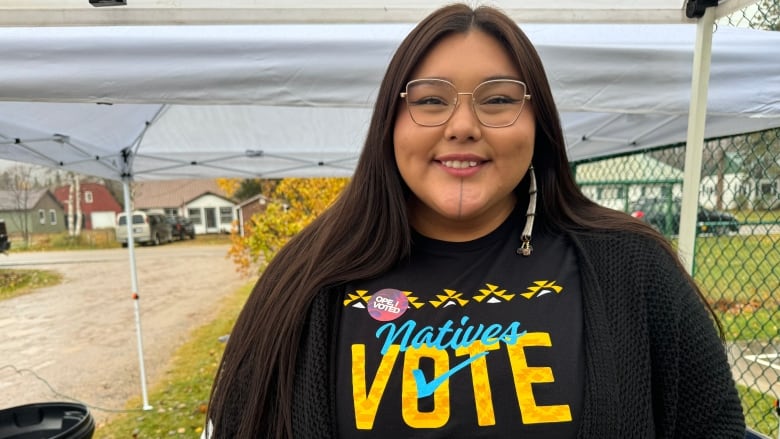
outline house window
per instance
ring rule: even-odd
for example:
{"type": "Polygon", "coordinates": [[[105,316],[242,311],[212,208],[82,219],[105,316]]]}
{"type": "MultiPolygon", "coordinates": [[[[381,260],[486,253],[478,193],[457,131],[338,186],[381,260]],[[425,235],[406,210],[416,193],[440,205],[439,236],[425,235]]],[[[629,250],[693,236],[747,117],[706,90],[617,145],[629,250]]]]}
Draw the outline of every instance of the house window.
{"type": "Polygon", "coordinates": [[[170,216],[180,215],[179,214],[179,210],[176,208],[164,208],[164,211],[165,215],[170,216]]]}
{"type": "Polygon", "coordinates": [[[605,200],[609,199],[612,200],[617,199],[621,199],[625,197],[625,188],[621,186],[607,186],[603,187],[599,187],[597,191],[597,200],[605,200]]]}
{"type": "Polygon", "coordinates": [[[56,225],[57,223],[57,215],[55,210],[54,209],[50,209],[49,211],[50,223],[52,225],[56,225]]]}
{"type": "Polygon", "coordinates": [[[233,219],[232,212],[232,208],[230,207],[220,207],[220,223],[223,224],[227,224],[231,223],[233,219]]]}
{"type": "Polygon", "coordinates": [[[45,210],[41,209],[39,209],[38,212],[39,222],[40,224],[44,224],[46,223],[45,210]]]}
{"type": "Polygon", "coordinates": [[[193,223],[194,224],[202,224],[201,215],[201,209],[197,208],[188,208],[187,211],[187,215],[193,223]]]}
{"type": "Polygon", "coordinates": [[[93,203],[93,195],[91,191],[85,191],[84,194],[84,199],[85,203],[89,204],[93,203]]]}
{"type": "Polygon", "coordinates": [[[762,183],[760,189],[762,195],[770,195],[774,194],[776,188],[774,183],[762,183]]]}

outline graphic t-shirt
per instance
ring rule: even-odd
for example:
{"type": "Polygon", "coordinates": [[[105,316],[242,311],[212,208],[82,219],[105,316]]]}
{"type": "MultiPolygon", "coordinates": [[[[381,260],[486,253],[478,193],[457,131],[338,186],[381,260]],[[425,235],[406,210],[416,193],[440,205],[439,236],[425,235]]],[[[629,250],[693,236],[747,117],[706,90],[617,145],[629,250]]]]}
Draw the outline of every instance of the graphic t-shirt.
{"type": "Polygon", "coordinates": [[[583,406],[584,378],[583,326],[580,287],[575,253],[563,237],[537,234],[533,239],[533,253],[527,257],[516,254],[523,218],[514,215],[495,231],[477,240],[461,243],[442,242],[415,234],[411,259],[380,278],[349,284],[344,295],[337,350],[336,401],[339,437],[346,438],[485,438],[490,437],[575,438],[583,406]]]}

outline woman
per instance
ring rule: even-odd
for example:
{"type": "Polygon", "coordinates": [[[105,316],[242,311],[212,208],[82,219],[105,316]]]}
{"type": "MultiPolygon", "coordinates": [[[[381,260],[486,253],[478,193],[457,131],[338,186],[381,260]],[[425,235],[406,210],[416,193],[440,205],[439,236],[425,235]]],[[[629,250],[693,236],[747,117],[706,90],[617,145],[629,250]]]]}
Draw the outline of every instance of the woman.
{"type": "Polygon", "coordinates": [[[336,203],[278,253],[258,282],[234,328],[216,378],[208,413],[215,437],[269,438],[528,437],[563,438],[742,438],[745,423],[724,350],[700,293],[662,237],[629,216],[600,207],[582,195],[570,174],[560,122],[543,67],[534,47],[512,21],[494,8],[453,5],[439,9],[422,21],[401,43],[383,79],[363,152],[352,180],[336,203]]]}

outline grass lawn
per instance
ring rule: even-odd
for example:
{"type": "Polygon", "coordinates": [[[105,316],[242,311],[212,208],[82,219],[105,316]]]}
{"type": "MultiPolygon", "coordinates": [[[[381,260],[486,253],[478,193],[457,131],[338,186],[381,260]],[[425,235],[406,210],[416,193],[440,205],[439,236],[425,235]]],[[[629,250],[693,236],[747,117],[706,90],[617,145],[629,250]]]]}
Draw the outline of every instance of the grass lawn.
{"type": "Polygon", "coordinates": [[[746,302],[756,298],[763,301],[769,299],[780,299],[780,297],[774,297],[773,292],[780,288],[780,235],[766,235],[736,236],[698,237],[696,241],[695,278],[709,298],[746,302]]]}
{"type": "Polygon", "coordinates": [[[756,235],[752,236],[718,236],[696,237],[696,263],[694,269],[694,277],[710,303],[719,315],[729,340],[768,340],[779,335],[780,315],[780,297],[776,294],[780,287],[780,235],[756,235]]]}
{"type": "Polygon", "coordinates": [[[740,340],[762,340],[766,341],[776,339],[780,334],[780,311],[776,307],[773,309],[759,309],[752,311],[716,311],[724,331],[726,339],[731,341],[740,340]]]}
{"type": "Polygon", "coordinates": [[[0,300],[7,299],[31,292],[35,289],[58,284],[62,278],[61,274],[52,271],[20,269],[0,269],[0,300]]]}
{"type": "MultiPolygon", "coordinates": [[[[60,250],[75,250],[121,248],[121,244],[117,242],[113,229],[101,229],[97,230],[85,230],[78,236],[74,237],[70,236],[65,232],[57,234],[40,234],[32,236],[30,245],[26,245],[18,236],[11,239],[12,245],[9,253],[31,251],[60,250]]],[[[195,239],[187,239],[162,245],[230,245],[230,235],[222,233],[196,235],[195,239]]]]}
{"type": "Polygon", "coordinates": [[[780,209],[766,211],[759,210],[732,211],[740,222],[755,223],[780,223],[780,209]]]}
{"type": "Polygon", "coordinates": [[[754,391],[740,385],[737,386],[739,392],[745,414],[746,425],[771,437],[776,437],[778,430],[778,418],[773,413],[774,398],[754,391]]]}
{"type": "Polygon", "coordinates": [[[150,387],[148,397],[153,410],[141,411],[142,402],[140,396],[129,401],[127,405],[128,412],[117,415],[106,424],[97,426],[94,437],[106,439],[145,438],[158,438],[171,436],[197,438],[201,434],[205,419],[206,406],[213,379],[224,349],[224,344],[218,338],[229,333],[241,308],[245,302],[253,285],[248,284],[223,300],[215,320],[193,332],[189,341],[176,351],[163,379],[150,387]]]}

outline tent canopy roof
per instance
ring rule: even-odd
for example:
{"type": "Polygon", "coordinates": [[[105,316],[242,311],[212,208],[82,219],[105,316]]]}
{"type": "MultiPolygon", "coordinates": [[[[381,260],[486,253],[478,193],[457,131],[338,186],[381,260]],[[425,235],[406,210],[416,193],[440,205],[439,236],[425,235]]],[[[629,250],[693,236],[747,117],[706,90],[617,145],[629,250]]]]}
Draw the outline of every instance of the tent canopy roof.
{"type": "MultiPolygon", "coordinates": [[[[15,26],[128,25],[193,24],[325,23],[394,22],[416,22],[437,7],[450,2],[446,0],[388,0],[380,2],[373,0],[232,0],[224,2],[209,0],[190,0],[179,2],[164,0],[127,0],[127,6],[94,8],[85,0],[38,0],[33,4],[27,0],[6,0],[0,8],[0,25],[15,26]]],[[[519,22],[573,23],[577,22],[666,23],[691,22],[686,15],[686,0],[504,0],[487,3],[499,6],[519,22]]],[[[756,1],[754,0],[719,0],[715,17],[721,17],[756,1]]]]}
{"type": "MultiPolygon", "coordinates": [[[[109,178],[165,179],[222,176],[315,176],[350,175],[364,139],[374,98],[390,56],[412,24],[312,24],[219,26],[142,26],[42,28],[0,28],[0,59],[5,60],[0,76],[3,92],[0,104],[0,159],[37,163],[109,178]]],[[[645,149],[685,141],[688,117],[695,25],[664,25],[529,24],[522,26],[542,56],[562,118],[571,160],[577,160],[645,149]]],[[[720,27],[714,36],[706,137],[716,137],[780,126],[780,33],[720,27]]]]}
{"type": "MultiPolygon", "coordinates": [[[[0,27],[0,85],[0,159],[33,163],[114,179],[129,177],[142,180],[228,176],[249,177],[323,176],[350,175],[362,147],[375,95],[391,54],[414,24],[395,22],[389,15],[380,23],[357,22],[357,8],[376,8],[374,1],[280,2],[239,0],[215,9],[208,1],[179,2],[131,0],[126,8],[92,8],[86,0],[39,1],[34,10],[55,15],[69,10],[57,24],[73,25],[70,13],[92,12],[128,18],[131,11],[169,11],[203,10],[236,12],[240,6],[274,15],[293,7],[300,13],[298,22],[269,24],[108,26],[0,27]],[[337,12],[340,23],[303,23],[318,7],[337,12]]],[[[678,11],[674,24],[521,23],[542,57],[561,114],[570,159],[581,160],[680,143],[686,140],[696,26],[682,20],[683,0],[634,1],[576,0],[553,2],[524,0],[499,2],[504,10],[542,10],[561,21],[569,20],[564,10],[651,14],[650,9],[678,11]]],[[[720,27],[714,35],[706,137],[718,137],[780,126],[780,33],[720,27]]],[[[384,2],[389,13],[403,6],[422,15],[443,2],[396,1],[384,2]]],[[[6,9],[0,17],[23,17],[27,2],[19,0],[17,9],[6,9]]],[[[750,0],[725,0],[717,8],[729,8],[750,0]]],[[[599,19],[609,21],[609,13],[599,19]]]]}

